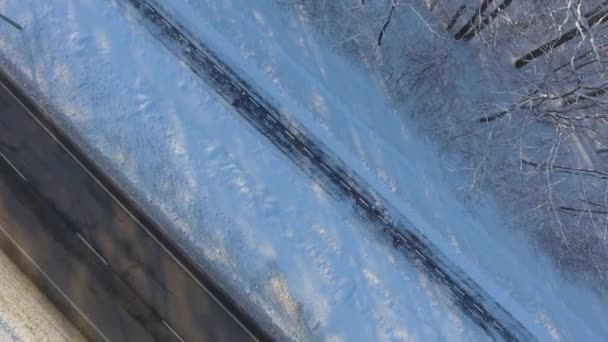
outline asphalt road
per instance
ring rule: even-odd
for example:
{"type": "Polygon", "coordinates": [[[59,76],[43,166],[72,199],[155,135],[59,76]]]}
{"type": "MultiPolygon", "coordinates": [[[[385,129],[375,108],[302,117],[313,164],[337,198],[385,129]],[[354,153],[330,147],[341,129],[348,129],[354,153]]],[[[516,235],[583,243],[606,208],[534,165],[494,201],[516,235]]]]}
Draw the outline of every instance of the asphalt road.
{"type": "Polygon", "coordinates": [[[103,341],[239,341],[268,340],[269,336],[251,317],[198,267],[192,263],[155,223],[151,220],[97,167],[12,81],[0,72],[0,247],[14,260],[89,339],[103,341]]]}
{"type": "Polygon", "coordinates": [[[450,261],[432,242],[389,202],[377,193],[353,170],[311,133],[277,108],[271,99],[265,97],[245,79],[246,75],[239,74],[223,61],[203,42],[183,26],[156,0],[122,0],[139,11],[141,21],[152,35],[197,75],[211,86],[225,101],[233,106],[236,112],[281,151],[303,171],[336,197],[350,202],[355,210],[368,223],[368,228],[377,233],[385,242],[390,243],[410,261],[443,288],[455,305],[493,339],[512,341],[534,341],[534,337],[523,324],[482,288],[457,265],[450,261]]]}

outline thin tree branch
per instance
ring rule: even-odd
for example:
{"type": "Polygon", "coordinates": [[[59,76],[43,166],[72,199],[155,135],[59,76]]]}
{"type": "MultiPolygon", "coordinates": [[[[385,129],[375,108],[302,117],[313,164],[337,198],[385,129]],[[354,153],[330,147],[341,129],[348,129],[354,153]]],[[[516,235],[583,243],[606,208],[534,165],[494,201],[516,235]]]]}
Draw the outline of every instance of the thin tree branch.
{"type": "Polygon", "coordinates": [[[12,26],[19,30],[22,30],[23,28],[22,26],[17,23],[6,16],[0,13],[0,19],[2,19],[8,23],[12,26]]]}

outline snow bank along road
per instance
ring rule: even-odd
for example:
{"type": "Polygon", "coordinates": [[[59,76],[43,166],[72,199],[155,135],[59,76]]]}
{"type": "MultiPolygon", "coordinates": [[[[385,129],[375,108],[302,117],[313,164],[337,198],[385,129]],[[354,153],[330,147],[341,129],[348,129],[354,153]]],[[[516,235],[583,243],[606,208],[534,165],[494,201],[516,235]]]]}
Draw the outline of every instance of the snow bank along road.
{"type": "Polygon", "coordinates": [[[233,105],[237,112],[282,151],[306,173],[315,179],[334,195],[351,200],[357,212],[370,222],[370,227],[378,230],[382,236],[428,274],[443,287],[461,310],[493,338],[509,340],[535,340],[534,336],[499,304],[491,298],[471,279],[454,265],[415,228],[386,201],[373,192],[359,176],[352,172],[334,155],[309,133],[282,113],[248,84],[245,80],[224,63],[204,44],[198,40],[175,20],[156,2],[145,0],[122,0],[129,2],[138,12],[143,23],[153,35],[197,74],[216,89],[220,96],[233,105]]]}
{"type": "Polygon", "coordinates": [[[7,76],[0,72],[0,245],[38,284],[44,291],[90,339],[101,341],[196,341],[200,340],[223,341],[268,340],[262,330],[203,273],[189,264],[187,259],[159,233],[160,229],[144,215],[119,190],[38,108],[7,76]]]}

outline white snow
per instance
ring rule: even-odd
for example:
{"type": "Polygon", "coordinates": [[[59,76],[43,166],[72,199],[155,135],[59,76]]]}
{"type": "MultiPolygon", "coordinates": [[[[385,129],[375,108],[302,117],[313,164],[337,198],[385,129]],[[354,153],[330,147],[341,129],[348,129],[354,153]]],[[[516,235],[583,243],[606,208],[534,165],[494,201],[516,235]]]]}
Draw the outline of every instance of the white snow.
{"type": "MultiPolygon", "coordinates": [[[[597,339],[608,335],[604,317],[608,317],[608,306],[587,287],[566,281],[550,260],[533,248],[525,237],[504,227],[505,223],[490,198],[472,208],[463,205],[453,193],[465,180],[445,177],[439,152],[431,142],[417,136],[409,113],[404,116],[403,111],[417,110],[415,103],[399,111],[386,106],[382,84],[352,64],[352,60],[334,54],[316,34],[304,17],[285,11],[278,15],[279,10],[275,2],[191,0],[174,0],[171,7],[177,15],[227,60],[241,69],[300,121],[313,131],[362,175],[366,175],[369,182],[403,211],[426,234],[466,271],[540,337],[570,340],[597,339]]],[[[420,12],[406,6],[401,12],[399,28],[410,34],[398,36],[405,41],[429,29],[420,19],[420,12]]],[[[378,34],[361,26],[362,34],[378,34]]]]}
{"type": "Polygon", "coordinates": [[[85,341],[85,339],[80,333],[53,305],[11,261],[4,252],[0,250],[0,341],[46,341],[50,342],[85,341]]]}
{"type": "MultiPolygon", "coordinates": [[[[487,337],[452,305],[430,280],[370,233],[345,202],[335,200],[296,167],[225,104],[213,92],[141,28],[134,15],[114,1],[94,0],[70,1],[25,0],[17,2],[0,0],[0,11],[26,27],[21,32],[0,24],[0,58],[51,110],[56,120],[67,126],[134,196],[142,201],[202,265],[206,267],[263,320],[271,320],[291,339],[362,340],[483,340],[487,337]]],[[[606,306],[584,287],[566,282],[545,256],[535,254],[524,238],[502,228],[500,215],[491,204],[474,209],[464,206],[452,192],[457,181],[445,178],[437,149],[414,131],[406,119],[387,104],[382,86],[367,73],[327,48],[303,18],[266,1],[172,0],[170,9],[207,43],[289,113],[312,131],[399,209],[442,250],[541,339],[570,340],[596,340],[608,334],[602,317],[608,317],[606,306]]]]}

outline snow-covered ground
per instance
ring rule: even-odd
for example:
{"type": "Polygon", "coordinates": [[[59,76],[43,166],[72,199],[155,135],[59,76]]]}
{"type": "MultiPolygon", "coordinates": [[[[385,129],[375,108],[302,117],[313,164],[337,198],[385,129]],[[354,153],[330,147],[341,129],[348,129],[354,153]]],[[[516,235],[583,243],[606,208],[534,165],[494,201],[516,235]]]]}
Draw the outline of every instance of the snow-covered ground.
{"type": "Polygon", "coordinates": [[[0,251],[0,341],[55,341],[59,342],[72,341],[86,341],[80,333],[53,305],[9,259],[4,252],[0,251]]]}
{"type": "MultiPolygon", "coordinates": [[[[602,301],[588,287],[567,282],[549,259],[534,249],[525,237],[505,227],[509,221],[503,220],[491,198],[484,198],[485,204],[476,203],[474,207],[461,205],[458,197],[453,194],[468,179],[445,176],[443,164],[437,156],[442,155],[433,144],[416,134],[415,114],[408,111],[420,111],[420,105],[414,98],[404,102],[408,107],[396,109],[387,106],[384,85],[355,65],[351,59],[334,54],[310,24],[310,18],[283,9],[282,15],[275,15],[281,7],[272,2],[193,0],[174,0],[171,5],[176,14],[227,60],[238,66],[287,110],[318,135],[356,169],[365,174],[377,190],[383,189],[412,218],[419,218],[415,223],[472,275],[499,297],[508,301],[510,295],[550,336],[569,339],[606,336],[608,332],[602,322],[607,313],[602,301]],[[252,34],[264,38],[251,39],[252,34]]],[[[430,36],[428,24],[415,7],[403,6],[391,32],[414,46],[430,36]],[[398,33],[400,29],[408,35],[398,33]]],[[[371,35],[376,38],[377,31],[360,24],[352,34],[371,35]]],[[[474,73],[461,82],[466,86],[480,78],[474,65],[464,70],[474,73]]],[[[501,88],[474,90],[465,95],[479,97],[501,88]]],[[[443,66],[443,71],[460,66],[455,63],[443,66]]],[[[449,164],[464,167],[457,161],[451,160],[449,164]]],[[[359,1],[352,1],[351,6],[358,6],[359,1]]],[[[437,48],[437,41],[428,45],[437,48]]],[[[341,7],[348,8],[348,4],[341,3],[341,7]]],[[[457,52],[468,58],[465,52],[457,52]]],[[[450,96],[464,95],[458,92],[450,96]]]]}
{"type": "MultiPolygon", "coordinates": [[[[59,122],[69,128],[136,198],[140,198],[202,265],[207,268],[263,320],[270,320],[292,339],[373,340],[483,340],[486,336],[451,304],[433,283],[370,233],[349,208],[324,192],[277,151],[138,25],[135,15],[115,1],[94,0],[72,1],[25,0],[17,2],[0,0],[0,10],[25,26],[22,32],[0,24],[0,57],[4,65],[40,96],[59,122]]],[[[606,306],[585,287],[566,282],[548,259],[535,253],[525,238],[503,228],[501,216],[489,197],[484,206],[466,207],[452,192],[462,179],[445,178],[436,147],[417,133],[408,119],[387,103],[383,85],[357,66],[330,50],[303,17],[267,1],[172,0],[164,2],[177,17],[291,115],[310,129],[404,213],[428,237],[541,339],[570,340],[597,340],[608,335],[606,306]]]]}
{"type": "Polygon", "coordinates": [[[390,248],[377,243],[345,204],[337,203],[264,140],[214,95],[213,91],[177,63],[175,59],[134,22],[127,21],[121,10],[104,1],[55,3],[33,1],[7,4],[3,10],[27,25],[22,33],[7,31],[1,43],[4,57],[19,67],[25,80],[62,114],[57,119],[71,126],[108,165],[133,193],[149,203],[150,208],[158,209],[174,234],[205,266],[214,270],[216,275],[251,307],[268,316],[294,340],[313,335],[320,339],[355,340],[387,340],[405,338],[439,340],[449,337],[465,340],[483,339],[483,333],[459,313],[430,282],[390,248]]]}

